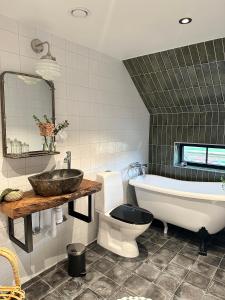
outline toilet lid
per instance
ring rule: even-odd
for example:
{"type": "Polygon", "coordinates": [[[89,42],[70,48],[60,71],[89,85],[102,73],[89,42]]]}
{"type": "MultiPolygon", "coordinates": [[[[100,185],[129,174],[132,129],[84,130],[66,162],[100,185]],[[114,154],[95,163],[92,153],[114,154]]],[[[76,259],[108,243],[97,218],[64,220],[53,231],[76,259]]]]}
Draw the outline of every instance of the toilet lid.
{"type": "Polygon", "coordinates": [[[151,223],[153,219],[153,215],[148,211],[139,207],[133,206],[128,204],[124,204],[117,207],[110,212],[110,216],[114,218],[127,223],[139,225],[151,223]]]}

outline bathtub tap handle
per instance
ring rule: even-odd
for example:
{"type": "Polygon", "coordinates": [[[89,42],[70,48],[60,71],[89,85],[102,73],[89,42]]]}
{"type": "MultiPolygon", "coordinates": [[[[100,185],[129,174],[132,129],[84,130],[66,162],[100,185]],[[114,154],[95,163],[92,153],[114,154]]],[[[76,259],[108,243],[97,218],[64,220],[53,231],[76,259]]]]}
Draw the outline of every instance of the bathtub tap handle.
{"type": "Polygon", "coordinates": [[[134,168],[142,166],[141,165],[141,163],[137,162],[133,162],[135,163],[131,163],[129,166],[130,168],[134,168]]]}
{"type": "Polygon", "coordinates": [[[141,168],[141,175],[145,176],[146,175],[146,171],[147,165],[146,164],[142,164],[140,170],[141,168]]]}
{"type": "Polygon", "coordinates": [[[137,169],[138,173],[138,175],[145,175],[146,173],[146,169],[148,165],[149,164],[137,162],[132,164],[131,163],[130,167],[133,168],[137,169]]]}
{"type": "Polygon", "coordinates": [[[128,171],[128,176],[130,177],[134,177],[134,175],[132,176],[130,176],[130,171],[134,170],[136,174],[135,176],[144,175],[146,174],[146,169],[148,166],[149,165],[145,163],[145,164],[138,162],[133,162],[135,163],[131,163],[129,166],[128,171]]]}

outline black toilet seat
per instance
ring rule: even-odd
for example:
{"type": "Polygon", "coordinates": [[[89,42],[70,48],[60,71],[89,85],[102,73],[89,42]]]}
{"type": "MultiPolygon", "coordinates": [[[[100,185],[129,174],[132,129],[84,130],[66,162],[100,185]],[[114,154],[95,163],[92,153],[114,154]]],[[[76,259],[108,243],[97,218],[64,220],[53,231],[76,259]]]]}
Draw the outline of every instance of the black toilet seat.
{"type": "Polygon", "coordinates": [[[121,221],[131,224],[140,225],[148,224],[152,222],[153,218],[153,215],[148,211],[142,208],[128,204],[124,204],[117,207],[110,212],[110,216],[121,221]]]}

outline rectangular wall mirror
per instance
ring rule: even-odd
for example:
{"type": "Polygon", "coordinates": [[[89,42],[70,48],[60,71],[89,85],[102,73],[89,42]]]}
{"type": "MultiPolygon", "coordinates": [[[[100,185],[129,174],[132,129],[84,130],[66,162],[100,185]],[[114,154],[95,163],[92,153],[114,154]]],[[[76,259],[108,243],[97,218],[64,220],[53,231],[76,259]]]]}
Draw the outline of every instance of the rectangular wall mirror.
{"type": "Polygon", "coordinates": [[[1,93],[2,137],[3,153],[4,157],[15,158],[44,155],[55,154],[43,150],[43,138],[40,134],[39,129],[33,118],[33,114],[42,119],[45,114],[55,122],[54,84],[37,76],[33,75],[7,71],[1,74],[1,93]]]}

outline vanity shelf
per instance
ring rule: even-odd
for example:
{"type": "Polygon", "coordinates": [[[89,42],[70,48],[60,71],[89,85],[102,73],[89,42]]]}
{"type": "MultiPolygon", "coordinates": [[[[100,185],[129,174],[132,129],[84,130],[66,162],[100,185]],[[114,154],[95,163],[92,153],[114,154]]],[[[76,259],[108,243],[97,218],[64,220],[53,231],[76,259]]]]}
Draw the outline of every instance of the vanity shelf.
{"type": "Polygon", "coordinates": [[[25,192],[23,199],[17,201],[11,202],[4,202],[0,204],[0,212],[8,216],[8,220],[9,238],[20,247],[25,251],[29,253],[33,251],[32,223],[32,213],[38,212],[44,210],[52,208],[68,203],[68,211],[69,215],[88,223],[92,221],[92,194],[93,194],[101,190],[102,184],[98,182],[85,179],[83,179],[81,184],[77,191],[70,194],[66,194],[58,196],[43,197],[36,194],[32,191],[25,192]],[[23,243],[15,237],[14,232],[14,220],[22,217],[24,220],[25,243],[23,243]],[[88,196],[88,215],[84,215],[78,212],[74,211],[74,205],[73,201],[79,198],[86,197],[84,196],[88,196]]]}
{"type": "Polygon", "coordinates": [[[44,197],[37,195],[32,191],[25,192],[23,199],[18,201],[10,202],[4,202],[0,204],[0,211],[7,216],[12,219],[16,219],[33,213],[51,208],[53,208],[73,200],[90,195],[97,192],[101,190],[101,183],[96,182],[85,179],[83,179],[81,184],[77,191],[74,192],[74,193],[57,196],[44,197]]]}
{"type": "Polygon", "coordinates": [[[10,154],[8,153],[4,156],[11,159],[16,159],[25,158],[41,156],[48,156],[57,155],[61,153],[59,152],[52,152],[36,151],[32,151],[34,152],[30,152],[21,154],[10,154]]]}

